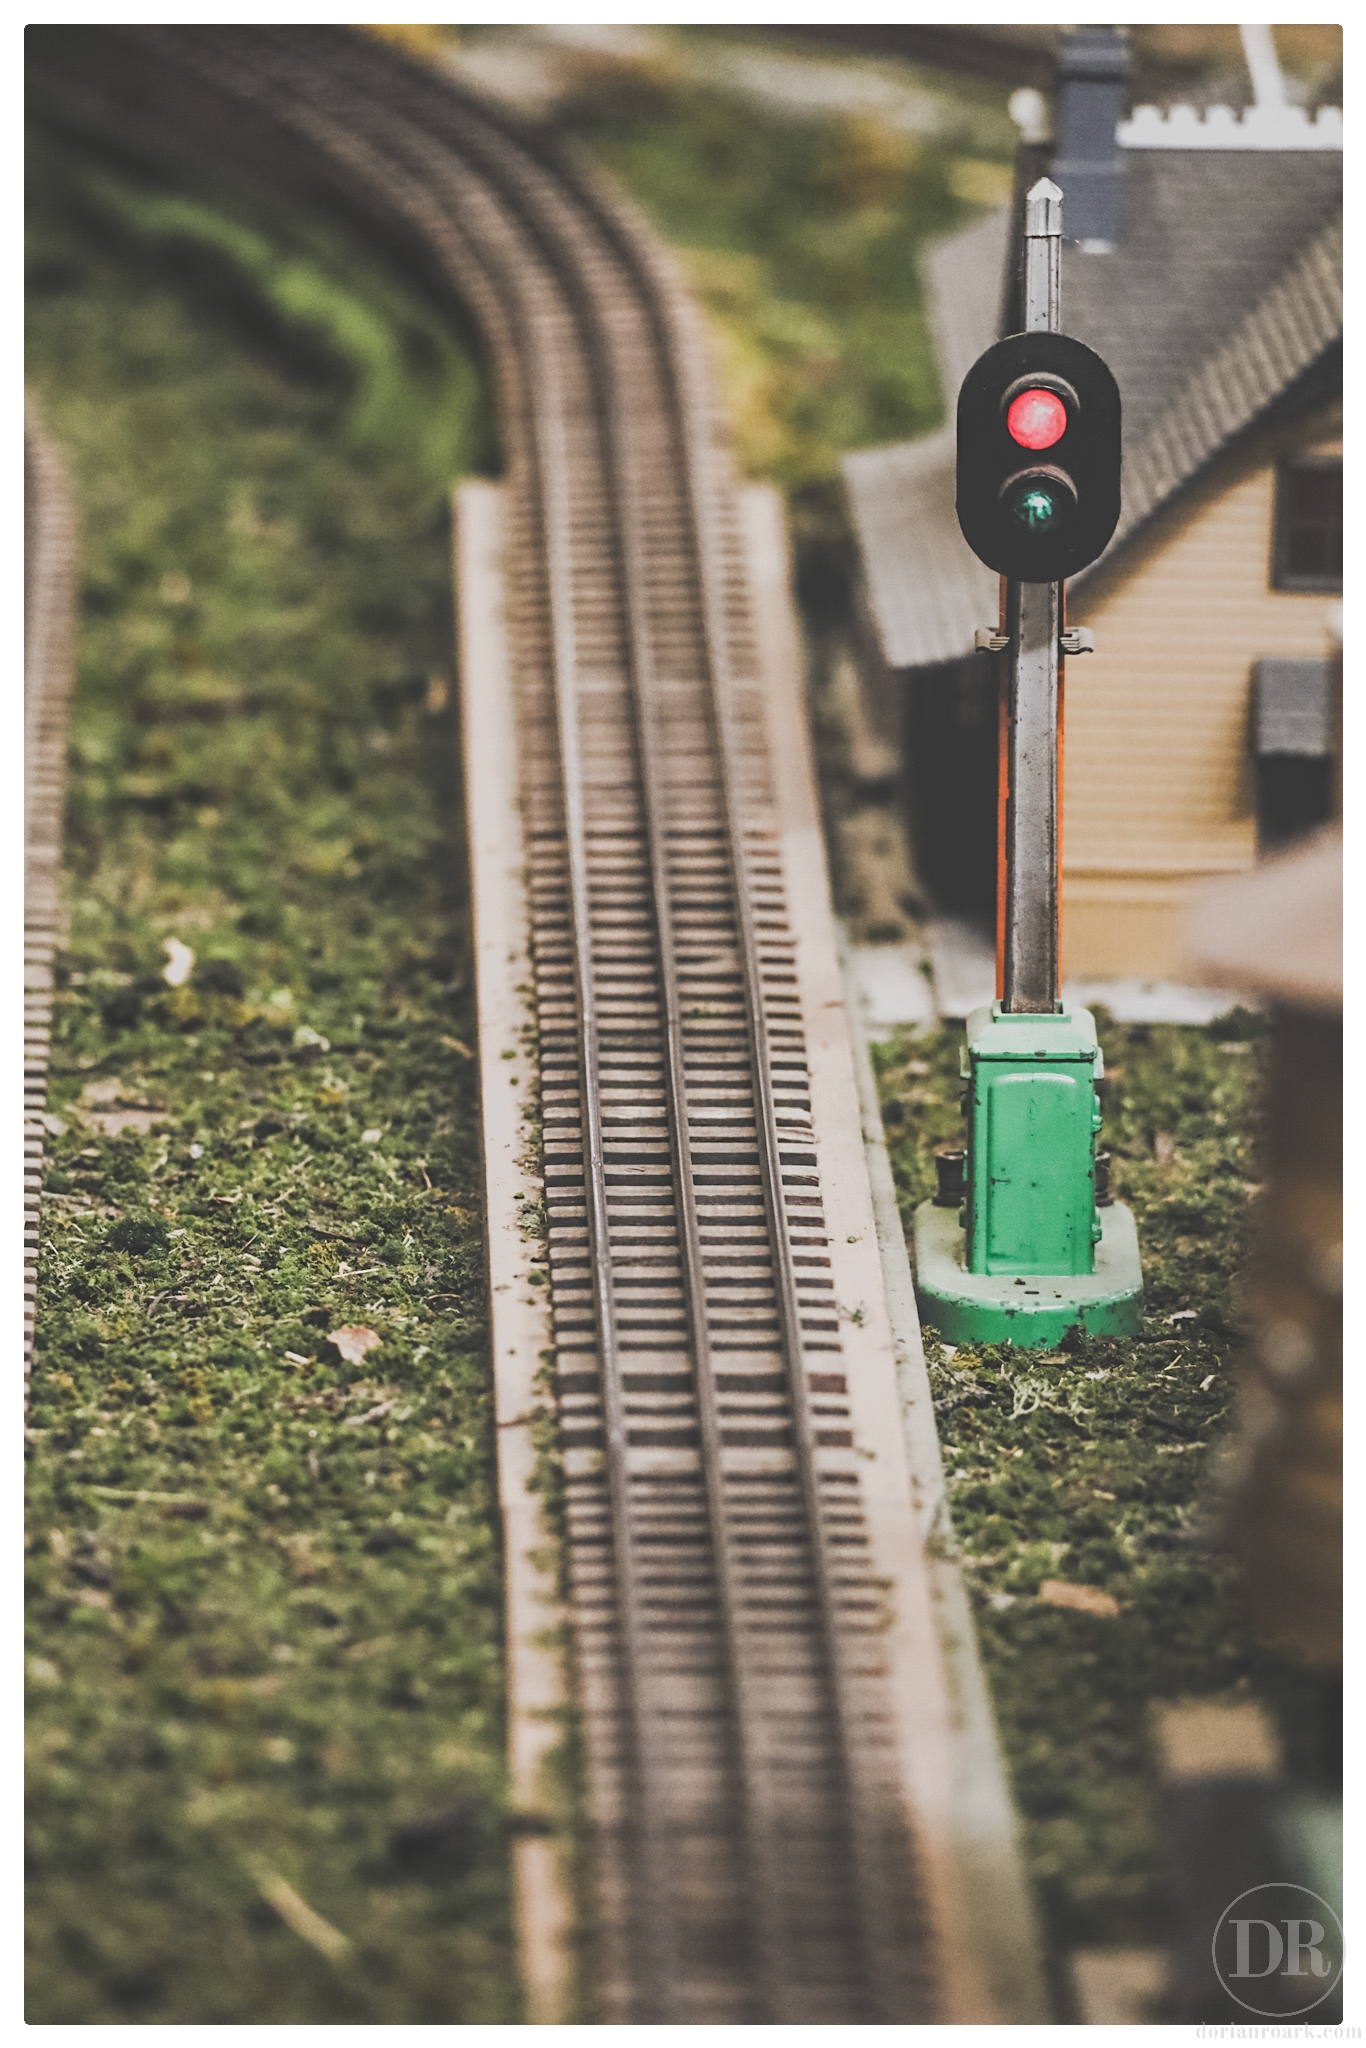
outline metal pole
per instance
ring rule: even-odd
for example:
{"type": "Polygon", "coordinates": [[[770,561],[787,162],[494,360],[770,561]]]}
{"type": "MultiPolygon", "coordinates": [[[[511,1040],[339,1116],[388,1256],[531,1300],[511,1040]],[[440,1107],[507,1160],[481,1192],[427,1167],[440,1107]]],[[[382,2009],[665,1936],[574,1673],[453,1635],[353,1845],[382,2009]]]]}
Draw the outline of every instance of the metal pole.
{"type": "MultiPolygon", "coordinates": [[[[1061,585],[1012,581],[1008,584],[1006,629],[1010,637],[1008,792],[1005,823],[1006,894],[1002,1009],[1008,1012],[1054,1013],[1058,1007],[1058,704],[1061,585]]],[[[1060,330],[1062,192],[1047,177],[1038,181],[1027,195],[1024,270],[1024,322],[1026,331],[1060,330]]]]}

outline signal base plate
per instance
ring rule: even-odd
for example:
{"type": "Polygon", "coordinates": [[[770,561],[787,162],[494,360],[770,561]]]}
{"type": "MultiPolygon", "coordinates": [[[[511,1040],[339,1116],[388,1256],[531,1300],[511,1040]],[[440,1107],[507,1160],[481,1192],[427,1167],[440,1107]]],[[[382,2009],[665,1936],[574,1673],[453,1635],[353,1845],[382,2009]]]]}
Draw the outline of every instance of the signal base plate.
{"type": "Polygon", "coordinates": [[[1099,1210],[1103,1233],[1095,1251],[1095,1270],[1090,1276],[971,1274],[965,1265],[965,1235],[957,1212],[926,1201],[916,1210],[914,1222],[915,1280],[921,1318],[950,1343],[1007,1343],[1023,1348],[1049,1348],[1076,1325],[1092,1335],[1130,1336],[1139,1333],[1142,1320],[1142,1275],[1135,1218],[1126,1206],[1116,1203],[1099,1210]]]}

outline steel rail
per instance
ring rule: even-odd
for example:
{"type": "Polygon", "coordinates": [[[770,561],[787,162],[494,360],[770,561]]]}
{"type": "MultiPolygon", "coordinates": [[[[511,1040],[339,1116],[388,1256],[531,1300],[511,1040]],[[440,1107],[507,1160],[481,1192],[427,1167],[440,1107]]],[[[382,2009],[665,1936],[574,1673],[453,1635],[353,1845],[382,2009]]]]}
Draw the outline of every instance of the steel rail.
{"type": "Polygon", "coordinates": [[[583,778],[579,743],[568,508],[567,460],[561,415],[552,403],[554,369],[547,363],[545,377],[535,379],[534,440],[542,481],[560,748],[564,774],[565,828],[580,1026],[580,1108],[586,1203],[610,1478],[619,1616],[627,1652],[623,1659],[631,1736],[631,1770],[641,1811],[627,1830],[628,1852],[642,1883],[630,1902],[645,1949],[643,2021],[657,2024],[667,2019],[676,1965],[673,1916],[667,1908],[672,1886],[650,1763],[649,1707],[643,1693],[644,1631],[635,1528],[630,1513],[629,1438],[619,1345],[610,1225],[607,1208],[600,1025],[595,981],[583,778]]]}
{"type": "Polygon", "coordinates": [[[664,1005],[671,1155],[682,1216],[683,1265],[703,1453],[702,1470],[728,1658],[727,1687],[741,1755],[736,1787],[743,1815],[742,1837],[748,1870],[744,1894],[758,1949],[763,2021],[793,2020],[782,1964],[783,1946],[776,1891],[770,1879],[781,1849],[773,1804],[760,1795],[767,1781],[747,1636],[742,1624],[733,1531],[723,1508],[724,1458],[701,1231],[693,1168],[678,952],[663,826],[666,804],[653,705],[658,693],[658,674],[644,585],[640,480],[620,402],[624,381],[613,374],[611,342],[597,314],[591,333],[619,503],[615,526],[626,600],[637,743],[646,791],[646,818],[664,1005]]]}
{"type": "Polygon", "coordinates": [[[809,1522],[832,1710],[839,1734],[835,1747],[848,1799],[848,1836],[859,1886],[857,1920],[876,2020],[887,2024],[907,2017],[895,1960],[904,1941],[893,1907],[895,1890],[877,1850],[882,1824],[856,1765],[862,1752],[840,1652],[838,1602],[817,1473],[814,1424],[805,1385],[802,1314],[783,1189],[783,1164],[770,1048],[765,1028],[766,1006],[756,908],[734,745],[726,743],[736,678],[731,662],[706,508],[715,508],[705,407],[699,400],[693,366],[680,341],[671,306],[641,252],[613,221],[606,231],[615,232],[647,290],[680,411],[688,423],[682,436],[716,719],[723,739],[719,751],[747,995],[746,1012],[771,1240],[778,1258],[778,1294],[803,1496],[809,1522]]]}

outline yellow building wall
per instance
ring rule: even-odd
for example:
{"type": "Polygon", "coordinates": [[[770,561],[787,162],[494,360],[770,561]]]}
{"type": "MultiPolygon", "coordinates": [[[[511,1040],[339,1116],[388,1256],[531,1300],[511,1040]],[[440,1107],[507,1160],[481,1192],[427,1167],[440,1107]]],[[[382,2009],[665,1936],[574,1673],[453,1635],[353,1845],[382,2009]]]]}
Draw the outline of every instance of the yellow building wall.
{"type": "Polygon", "coordinates": [[[1246,442],[1154,524],[1153,531],[1072,604],[1068,623],[1092,628],[1096,652],[1066,664],[1062,919],[1063,972],[1068,978],[1180,976],[1180,934],[1186,897],[1193,886],[1211,876],[1250,867],[1256,856],[1253,777],[1249,733],[1252,664],[1262,656],[1324,656],[1331,595],[1272,590],[1270,582],[1276,462],[1285,453],[1333,448],[1334,418],[1325,415],[1246,442]]]}

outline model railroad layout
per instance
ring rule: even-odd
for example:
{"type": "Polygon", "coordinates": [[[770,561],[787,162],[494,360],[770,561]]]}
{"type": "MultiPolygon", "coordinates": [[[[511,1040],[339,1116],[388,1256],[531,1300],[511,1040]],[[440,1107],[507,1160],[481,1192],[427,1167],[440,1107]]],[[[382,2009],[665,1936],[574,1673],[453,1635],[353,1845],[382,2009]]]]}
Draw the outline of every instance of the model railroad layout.
{"type": "MultiPolygon", "coordinates": [[[[480,982],[494,1351],[507,1534],[512,1742],[542,1753],[560,1725],[543,1719],[546,1614],[517,1611],[547,1578],[533,1563],[527,1400],[549,1382],[557,1417],[573,1692],[582,1730],[590,1880],[579,1893],[580,2012],[605,2023],[879,2023],[1039,2016],[999,1779],[966,1623],[929,1542],[942,1497],[914,1324],[894,1336],[884,1275],[905,1252],[879,1245],[802,716],[798,650],[761,517],[733,474],[694,315],[649,234],[537,138],[442,77],[346,30],[137,28],[37,31],[34,55],[87,119],[232,158],[289,188],[339,198],[479,323],[498,383],[504,464],[501,484],[465,487],[459,512],[462,672],[480,982]],[[908,1388],[919,1418],[908,1461],[901,1414],[908,1388]]],[[[543,1862],[522,1866],[522,1955],[552,2018],[557,1971],[536,1948],[559,1940],[543,1862]]]]}

